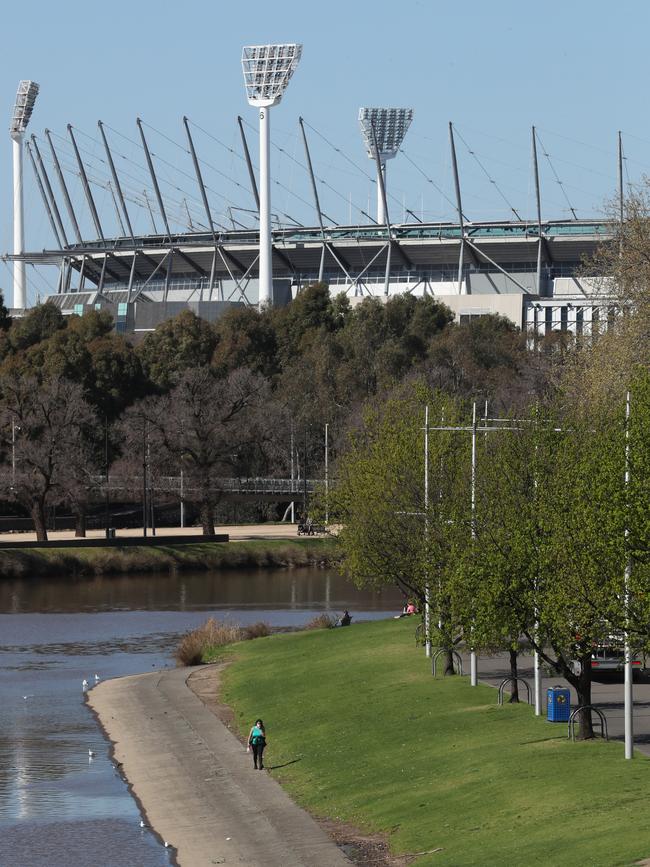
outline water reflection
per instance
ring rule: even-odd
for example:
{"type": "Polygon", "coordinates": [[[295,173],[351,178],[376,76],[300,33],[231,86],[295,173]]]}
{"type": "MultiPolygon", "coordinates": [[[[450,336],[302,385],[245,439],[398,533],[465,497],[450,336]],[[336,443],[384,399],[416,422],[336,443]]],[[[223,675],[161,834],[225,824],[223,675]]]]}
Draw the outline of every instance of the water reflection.
{"type": "Polygon", "coordinates": [[[140,829],[138,809],[109,758],[108,746],[84,703],[82,679],[93,681],[95,671],[104,679],[170,665],[172,651],[180,635],[213,614],[244,624],[263,619],[273,626],[301,626],[319,611],[350,609],[357,619],[381,617],[402,607],[398,592],[359,592],[332,570],[307,569],[301,570],[102,577],[88,579],[16,580],[0,583],[0,866],[11,867],[161,867],[170,863],[169,855],[149,831],[140,829]],[[97,754],[90,761],[88,750],[97,754]]]}
{"type": "Polygon", "coordinates": [[[393,588],[383,592],[355,590],[344,577],[330,569],[296,569],[292,570],[270,570],[137,575],[133,576],[98,576],[85,579],[65,578],[42,581],[23,579],[8,580],[0,583],[0,612],[45,612],[127,610],[175,610],[179,611],[234,607],[243,608],[252,606],[260,609],[309,607],[321,610],[354,607],[360,610],[393,610],[401,608],[401,595],[393,588]]]}

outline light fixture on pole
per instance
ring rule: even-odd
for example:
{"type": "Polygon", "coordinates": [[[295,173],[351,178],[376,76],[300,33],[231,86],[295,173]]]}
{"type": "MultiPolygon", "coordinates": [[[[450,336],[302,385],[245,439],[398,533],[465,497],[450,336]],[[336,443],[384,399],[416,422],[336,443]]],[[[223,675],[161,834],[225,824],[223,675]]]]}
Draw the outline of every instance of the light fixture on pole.
{"type": "MultiPolygon", "coordinates": [[[[386,161],[395,157],[412,121],[414,112],[411,108],[363,108],[359,109],[359,120],[368,156],[379,163],[385,185],[386,173],[386,161]]],[[[386,217],[379,176],[377,182],[377,222],[383,225],[386,221],[386,217]]]]}
{"type": "MultiPolygon", "coordinates": [[[[31,116],[37,95],[39,91],[39,85],[33,81],[23,80],[19,83],[10,126],[10,134],[13,144],[13,183],[14,255],[21,255],[24,251],[23,187],[23,153],[24,135],[31,116]]],[[[25,262],[16,260],[14,264],[13,297],[13,308],[23,310],[26,306],[26,281],[25,262]]]]}
{"type": "Polygon", "coordinates": [[[242,67],[247,98],[250,105],[259,108],[260,133],[259,202],[259,307],[273,303],[272,278],[272,248],[270,182],[270,120],[269,109],[279,103],[301,57],[303,45],[290,43],[253,46],[245,46],[242,51],[242,67]]]}

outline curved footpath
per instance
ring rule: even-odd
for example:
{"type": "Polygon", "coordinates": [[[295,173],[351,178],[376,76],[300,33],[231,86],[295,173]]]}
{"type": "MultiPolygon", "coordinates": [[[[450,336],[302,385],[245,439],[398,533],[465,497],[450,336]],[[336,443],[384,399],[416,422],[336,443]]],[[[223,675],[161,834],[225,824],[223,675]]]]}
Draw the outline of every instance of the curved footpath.
{"type": "Polygon", "coordinates": [[[298,807],[267,773],[253,770],[251,759],[237,739],[191,690],[186,681],[195,668],[169,670],[105,681],[88,692],[88,702],[114,746],[114,755],[144,811],[149,825],[177,851],[177,862],[185,867],[220,864],[265,867],[343,867],[351,863],[305,811],[298,807]]]}

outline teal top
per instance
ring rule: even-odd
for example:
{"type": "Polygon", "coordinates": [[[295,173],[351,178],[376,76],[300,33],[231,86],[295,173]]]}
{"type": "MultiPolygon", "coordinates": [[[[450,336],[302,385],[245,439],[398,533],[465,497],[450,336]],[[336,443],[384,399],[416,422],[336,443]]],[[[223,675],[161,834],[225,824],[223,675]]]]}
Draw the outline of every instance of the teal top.
{"type": "Polygon", "coordinates": [[[252,729],[250,739],[252,743],[257,743],[257,739],[264,739],[265,737],[264,732],[256,724],[252,729]]]}

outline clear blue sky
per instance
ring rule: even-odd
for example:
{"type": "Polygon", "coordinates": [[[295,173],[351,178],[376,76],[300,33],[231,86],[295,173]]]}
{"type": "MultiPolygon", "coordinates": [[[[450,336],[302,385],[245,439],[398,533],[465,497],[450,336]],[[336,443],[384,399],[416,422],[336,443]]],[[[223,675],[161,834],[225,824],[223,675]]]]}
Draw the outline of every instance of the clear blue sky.
{"type": "MultiPolygon", "coordinates": [[[[273,113],[274,156],[274,210],[306,223],[315,222],[307,176],[293,160],[304,161],[296,121],[301,114],[319,133],[310,130],[316,173],[336,190],[321,184],[322,208],[339,223],[348,222],[351,197],[353,220],[363,221],[357,208],[367,208],[375,186],[320,137],[325,136],[368,175],[374,174],[363,149],[356,118],[360,105],[412,106],[416,116],[404,144],[405,152],[444,195],[401,155],[389,166],[392,220],[402,219],[403,205],[432,220],[454,217],[446,196],[453,198],[447,131],[450,119],[480,161],[480,166],[461,139],[457,141],[465,210],[472,219],[509,218],[511,205],[526,219],[534,214],[530,160],[530,126],[534,122],[572,206],[581,218],[596,215],[616,185],[616,131],[624,130],[627,173],[632,181],[650,170],[650,120],[646,104],[650,4],[644,0],[570,0],[536,3],[514,0],[447,2],[360,0],[249,2],[118,0],[103,2],[32,2],[4,7],[0,90],[7,124],[19,78],[34,78],[42,87],[29,131],[40,137],[45,127],[64,137],[67,122],[77,128],[94,180],[108,179],[96,142],[96,120],[104,120],[133,198],[139,198],[146,181],[141,152],[112,129],[136,141],[138,115],[154,129],[146,128],[175,226],[182,225],[180,201],[186,197],[194,219],[203,220],[187,154],[159,134],[185,145],[181,120],[184,114],[223,145],[196,129],[196,144],[202,158],[215,212],[225,220],[227,206],[252,207],[235,125],[237,113],[248,120],[251,149],[257,150],[256,113],[245,101],[240,64],[243,44],[295,41],[304,43],[303,58],[281,105],[273,113]]],[[[54,243],[26,162],[27,248],[41,249],[54,243]]],[[[11,246],[11,153],[8,133],[0,139],[1,251],[11,246]]],[[[569,217],[569,206],[546,158],[541,157],[544,217],[569,217]]],[[[116,227],[109,190],[94,188],[109,235],[116,227]]],[[[88,236],[93,233],[77,179],[69,181],[88,236]]],[[[137,227],[146,232],[149,219],[144,208],[131,205],[137,227]]],[[[9,286],[8,272],[1,268],[0,286],[9,286]]]]}

